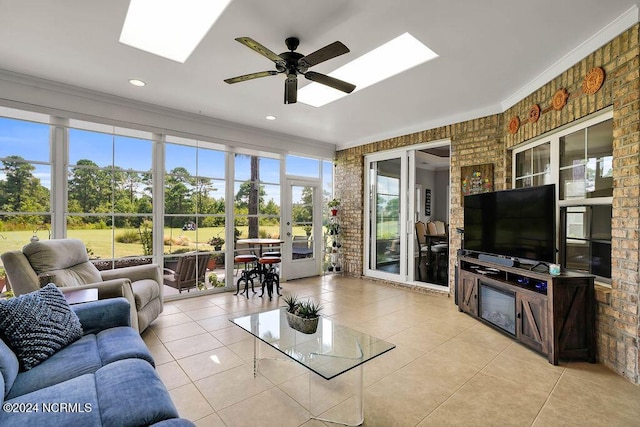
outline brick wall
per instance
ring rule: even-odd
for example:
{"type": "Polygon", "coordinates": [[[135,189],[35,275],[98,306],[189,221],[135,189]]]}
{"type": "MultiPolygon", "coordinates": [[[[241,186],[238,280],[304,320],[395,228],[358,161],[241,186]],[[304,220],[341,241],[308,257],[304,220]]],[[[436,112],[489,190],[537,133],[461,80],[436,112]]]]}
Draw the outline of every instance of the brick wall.
{"type": "MultiPolygon", "coordinates": [[[[498,190],[511,187],[511,153],[510,148],[607,107],[613,106],[614,146],[614,180],[612,234],[612,288],[597,288],[597,336],[599,361],[636,384],[640,381],[640,331],[639,310],[640,288],[639,236],[640,220],[640,98],[639,28],[637,24],[632,27],[503,113],[338,151],[335,183],[336,193],[343,201],[345,272],[352,275],[361,275],[363,270],[364,220],[364,164],[363,159],[366,154],[432,141],[450,139],[452,152],[451,165],[450,230],[463,225],[460,189],[460,170],[463,166],[487,163],[494,163],[494,188],[498,190]],[[594,67],[602,67],[605,72],[605,82],[597,94],[587,95],[581,92],[583,77],[594,67]],[[566,106],[559,111],[549,109],[553,96],[559,88],[565,88],[569,94],[566,106]],[[543,113],[535,124],[526,122],[532,104],[539,104],[543,113]],[[513,116],[518,116],[522,123],[516,134],[509,133],[507,128],[513,116]]],[[[450,259],[454,260],[456,248],[460,247],[460,237],[452,232],[450,244],[450,259]]],[[[450,262],[450,282],[453,282],[453,262],[450,262]]]]}

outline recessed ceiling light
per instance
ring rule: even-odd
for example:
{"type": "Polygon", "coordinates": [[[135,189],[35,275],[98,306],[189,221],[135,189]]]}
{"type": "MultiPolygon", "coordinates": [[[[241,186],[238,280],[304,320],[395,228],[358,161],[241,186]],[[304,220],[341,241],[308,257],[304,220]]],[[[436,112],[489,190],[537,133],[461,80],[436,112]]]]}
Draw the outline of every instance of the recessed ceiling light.
{"type": "Polygon", "coordinates": [[[139,87],[143,87],[146,86],[146,82],[143,81],[138,79],[130,79],[129,82],[131,85],[139,87]]]}
{"type": "Polygon", "coordinates": [[[231,0],[192,0],[186,1],[164,0],[131,0],[122,30],[119,41],[124,44],[182,63],[187,59],[225,9],[231,0]]]}
{"type": "Polygon", "coordinates": [[[266,120],[270,120],[271,121],[276,120],[276,116],[271,115],[267,115],[265,118],[266,120]]]}
{"type": "MultiPolygon", "coordinates": [[[[400,36],[380,46],[330,73],[329,76],[352,83],[356,85],[356,92],[439,56],[410,34],[405,33],[400,36]]],[[[312,82],[298,91],[298,101],[316,107],[320,107],[343,97],[348,94],[324,85],[312,82]]]]}

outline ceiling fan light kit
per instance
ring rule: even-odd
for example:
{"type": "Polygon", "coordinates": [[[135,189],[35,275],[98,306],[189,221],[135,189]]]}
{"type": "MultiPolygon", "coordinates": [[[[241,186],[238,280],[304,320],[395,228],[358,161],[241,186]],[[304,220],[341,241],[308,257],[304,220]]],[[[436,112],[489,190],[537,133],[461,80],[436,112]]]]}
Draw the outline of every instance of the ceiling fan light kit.
{"type": "Polygon", "coordinates": [[[239,76],[223,80],[228,84],[232,84],[263,77],[281,74],[286,74],[284,93],[284,104],[292,104],[297,102],[298,80],[298,74],[303,75],[309,80],[328,86],[346,93],[351,93],[357,87],[352,84],[326,75],[308,70],[309,68],[328,60],[349,52],[349,50],[343,43],[336,41],[306,56],[295,51],[299,45],[299,39],[291,36],[284,41],[289,51],[277,54],[249,37],[240,37],[235,40],[241,43],[275,63],[276,70],[264,71],[239,76]]]}

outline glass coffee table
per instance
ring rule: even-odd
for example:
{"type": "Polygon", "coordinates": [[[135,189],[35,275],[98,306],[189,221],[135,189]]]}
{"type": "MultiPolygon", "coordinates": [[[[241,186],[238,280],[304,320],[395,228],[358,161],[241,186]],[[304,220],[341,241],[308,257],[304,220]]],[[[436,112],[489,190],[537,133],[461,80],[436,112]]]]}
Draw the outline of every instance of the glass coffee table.
{"type": "MultiPolygon", "coordinates": [[[[364,421],[363,388],[362,367],[364,363],[393,349],[395,345],[367,334],[339,324],[331,319],[321,316],[316,333],[304,334],[290,327],[287,321],[285,307],[251,314],[229,320],[254,336],[254,377],[257,373],[260,356],[260,341],[283,354],[290,360],[298,363],[327,381],[353,370],[355,390],[356,420],[349,422],[324,419],[314,416],[310,408],[311,418],[348,425],[361,425],[364,421]]],[[[310,395],[312,378],[310,376],[310,395]]],[[[310,397],[310,403],[314,401],[310,397]]]]}

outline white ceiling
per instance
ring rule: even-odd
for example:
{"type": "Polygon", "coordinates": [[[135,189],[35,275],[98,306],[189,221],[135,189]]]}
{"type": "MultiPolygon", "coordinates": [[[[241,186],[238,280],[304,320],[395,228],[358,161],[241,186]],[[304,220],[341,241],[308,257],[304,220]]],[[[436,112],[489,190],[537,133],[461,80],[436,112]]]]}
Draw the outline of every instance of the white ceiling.
{"type": "MultiPolygon", "coordinates": [[[[501,112],[637,21],[639,1],[627,0],[429,0],[332,0],[318,1],[270,0],[234,0],[183,65],[118,43],[128,4],[128,0],[0,0],[0,69],[23,74],[138,101],[331,144],[342,148],[501,112]],[[284,76],[279,75],[232,85],[225,84],[222,79],[252,72],[274,69],[273,63],[233,40],[248,35],[277,53],[285,51],[284,38],[297,35],[301,41],[298,51],[306,55],[338,39],[348,46],[352,52],[313,67],[314,71],[326,73],[407,31],[438,53],[440,57],[318,109],[301,103],[283,105],[284,76]],[[135,77],[149,83],[144,89],[131,86],[127,81],[135,77]],[[266,115],[277,115],[276,121],[265,121],[266,115]]],[[[302,77],[300,86],[309,83],[302,77]]]]}

